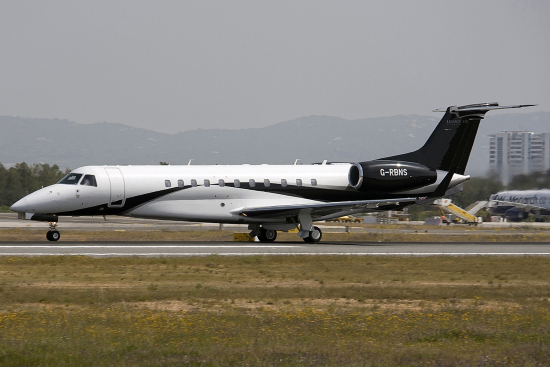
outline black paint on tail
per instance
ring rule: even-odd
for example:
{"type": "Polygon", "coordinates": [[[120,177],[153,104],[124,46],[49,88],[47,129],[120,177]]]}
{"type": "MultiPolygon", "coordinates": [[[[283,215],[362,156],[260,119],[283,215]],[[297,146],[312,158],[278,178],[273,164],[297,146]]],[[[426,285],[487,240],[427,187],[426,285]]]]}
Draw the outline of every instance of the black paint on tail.
{"type": "Polygon", "coordinates": [[[474,143],[480,120],[484,118],[485,112],[495,109],[527,107],[533,105],[500,106],[496,103],[485,103],[457,107],[453,106],[447,108],[443,117],[424,145],[419,149],[412,152],[384,158],[379,160],[392,160],[405,161],[419,163],[434,169],[448,171],[452,170],[458,174],[464,174],[471,150],[474,143]]]}

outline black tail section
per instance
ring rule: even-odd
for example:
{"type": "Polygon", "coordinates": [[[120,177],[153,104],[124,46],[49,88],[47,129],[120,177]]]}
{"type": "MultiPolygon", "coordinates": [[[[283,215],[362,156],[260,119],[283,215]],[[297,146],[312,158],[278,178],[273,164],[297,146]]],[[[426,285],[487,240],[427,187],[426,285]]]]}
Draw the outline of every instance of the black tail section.
{"type": "Polygon", "coordinates": [[[455,173],[464,174],[469,156],[473,145],[480,121],[487,111],[475,111],[471,114],[464,115],[459,112],[459,107],[449,107],[441,120],[425,144],[419,149],[412,152],[390,157],[382,158],[385,160],[396,160],[414,162],[439,170],[450,171],[452,167],[456,167],[455,173]]]}
{"type": "MultiPolygon", "coordinates": [[[[443,117],[425,144],[419,149],[412,152],[390,157],[379,159],[382,160],[395,160],[413,162],[419,163],[434,169],[449,171],[453,170],[459,174],[464,174],[469,157],[481,119],[483,119],[486,112],[496,109],[517,108],[532,106],[535,105],[525,105],[501,106],[497,103],[484,103],[462,106],[452,106],[447,108],[443,117]]],[[[441,110],[436,110],[436,112],[444,112],[441,110]]]]}

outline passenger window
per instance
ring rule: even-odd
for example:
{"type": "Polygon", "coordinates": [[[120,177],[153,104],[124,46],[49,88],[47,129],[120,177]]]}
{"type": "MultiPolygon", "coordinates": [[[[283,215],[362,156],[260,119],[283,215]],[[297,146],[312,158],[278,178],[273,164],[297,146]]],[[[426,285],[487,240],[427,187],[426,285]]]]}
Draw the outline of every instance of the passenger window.
{"type": "Polygon", "coordinates": [[[204,185],[205,187],[209,187],[210,185],[210,180],[206,179],[204,181],[204,185]]]}
{"type": "Polygon", "coordinates": [[[281,185],[282,187],[286,187],[287,185],[287,180],[285,179],[281,179],[281,185]]]}
{"type": "Polygon", "coordinates": [[[165,186],[167,187],[171,187],[171,181],[169,180],[165,180],[165,186]]]}
{"type": "Polygon", "coordinates": [[[71,184],[76,185],[82,176],[82,174],[74,173],[70,173],[63,178],[63,179],[58,182],[58,184],[71,184]]]}
{"type": "Polygon", "coordinates": [[[296,185],[298,186],[302,186],[302,180],[300,179],[296,179],[296,185]]]}
{"type": "Polygon", "coordinates": [[[270,180],[268,179],[264,179],[264,187],[269,187],[270,185],[270,180]]]}
{"type": "Polygon", "coordinates": [[[183,186],[184,188],[184,181],[180,179],[179,181],[178,179],[178,187],[182,188],[183,186]]]}
{"type": "Polygon", "coordinates": [[[94,175],[85,175],[80,184],[86,186],[92,186],[97,187],[97,183],[94,175]]]}
{"type": "Polygon", "coordinates": [[[234,182],[234,186],[236,187],[240,187],[240,181],[237,179],[235,179],[234,182]]]}
{"type": "Polygon", "coordinates": [[[311,179],[311,185],[313,186],[317,186],[317,180],[315,179],[311,179]]]}
{"type": "Polygon", "coordinates": [[[223,179],[220,179],[219,181],[219,185],[220,187],[224,187],[225,185],[225,183],[223,179]]]}
{"type": "Polygon", "coordinates": [[[197,181],[194,179],[191,180],[191,185],[192,187],[196,187],[197,185],[197,181]]]}
{"type": "Polygon", "coordinates": [[[255,187],[255,181],[254,179],[250,179],[249,182],[250,187],[255,187]]]}

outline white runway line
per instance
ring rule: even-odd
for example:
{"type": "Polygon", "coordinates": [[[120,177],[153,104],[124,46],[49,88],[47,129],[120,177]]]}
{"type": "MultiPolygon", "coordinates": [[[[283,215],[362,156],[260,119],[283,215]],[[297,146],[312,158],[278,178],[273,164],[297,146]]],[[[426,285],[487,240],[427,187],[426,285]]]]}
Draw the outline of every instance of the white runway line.
{"type": "Polygon", "coordinates": [[[68,246],[58,245],[30,245],[26,246],[22,245],[18,245],[14,246],[0,246],[0,250],[4,248],[9,249],[19,248],[26,249],[38,248],[57,249],[65,249],[88,248],[127,248],[125,249],[134,248],[139,249],[162,248],[179,248],[183,249],[188,248],[262,248],[266,249],[268,248],[272,249],[281,248],[294,248],[303,247],[305,246],[283,245],[272,246],[268,245],[194,245],[161,245],[157,246],[135,245],[120,246],[98,245],[72,245],[68,246]]]}
{"type": "Polygon", "coordinates": [[[171,257],[202,256],[218,255],[219,256],[259,256],[263,255],[270,256],[293,256],[302,255],[317,256],[326,255],[349,256],[550,256],[550,253],[344,253],[340,252],[334,253],[303,253],[299,252],[293,253],[260,252],[246,253],[218,253],[214,252],[210,253],[156,253],[103,253],[61,252],[59,253],[0,253],[0,256],[79,256],[102,257],[127,257],[131,256],[142,257],[152,257],[156,256],[171,257]]]}

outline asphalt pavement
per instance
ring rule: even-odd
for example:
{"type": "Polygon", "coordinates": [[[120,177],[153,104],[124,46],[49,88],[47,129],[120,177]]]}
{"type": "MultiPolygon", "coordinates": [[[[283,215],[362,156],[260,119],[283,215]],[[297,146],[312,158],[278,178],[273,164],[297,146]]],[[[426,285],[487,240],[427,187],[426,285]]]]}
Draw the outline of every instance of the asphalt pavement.
{"type": "Polygon", "coordinates": [[[271,244],[259,243],[219,242],[65,242],[61,243],[41,242],[0,242],[0,256],[34,256],[57,255],[78,255],[102,257],[131,256],[155,256],[160,257],[183,256],[230,255],[234,256],[267,255],[382,255],[405,256],[431,256],[436,255],[459,256],[486,255],[515,256],[550,256],[550,244],[546,243],[397,243],[330,243],[306,244],[302,242],[275,242],[271,244]]]}

